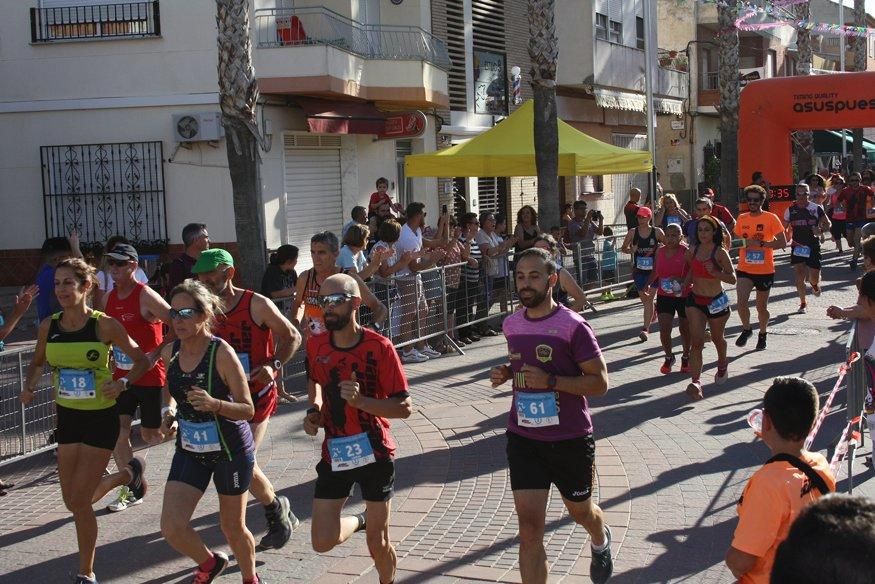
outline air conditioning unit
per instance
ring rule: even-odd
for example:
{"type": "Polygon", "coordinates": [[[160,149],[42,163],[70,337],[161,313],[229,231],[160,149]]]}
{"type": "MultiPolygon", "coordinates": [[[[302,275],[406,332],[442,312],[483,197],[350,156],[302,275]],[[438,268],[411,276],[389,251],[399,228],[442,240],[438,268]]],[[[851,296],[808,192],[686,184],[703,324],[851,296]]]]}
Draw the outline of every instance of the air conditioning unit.
{"type": "Polygon", "coordinates": [[[215,141],[223,138],[225,134],[224,129],[221,123],[221,114],[218,112],[199,112],[201,113],[179,114],[172,115],[174,139],[179,142],[215,141]]]}

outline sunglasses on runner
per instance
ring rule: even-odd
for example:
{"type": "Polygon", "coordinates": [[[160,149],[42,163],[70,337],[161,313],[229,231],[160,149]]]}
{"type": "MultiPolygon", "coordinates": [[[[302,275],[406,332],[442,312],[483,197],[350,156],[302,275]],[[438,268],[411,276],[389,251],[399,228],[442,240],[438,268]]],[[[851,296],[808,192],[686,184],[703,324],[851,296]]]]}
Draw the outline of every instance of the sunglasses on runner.
{"type": "Polygon", "coordinates": [[[316,301],[319,306],[324,309],[328,308],[332,308],[353,298],[353,295],[346,293],[337,293],[321,296],[317,296],[316,301]]]}
{"type": "Polygon", "coordinates": [[[118,267],[122,267],[126,266],[129,262],[129,261],[124,260],[108,259],[106,263],[110,266],[118,267]]]}
{"type": "Polygon", "coordinates": [[[169,318],[172,320],[178,320],[176,319],[186,320],[194,318],[198,314],[203,312],[202,310],[195,308],[185,308],[177,310],[171,308],[169,311],[169,318]]]}

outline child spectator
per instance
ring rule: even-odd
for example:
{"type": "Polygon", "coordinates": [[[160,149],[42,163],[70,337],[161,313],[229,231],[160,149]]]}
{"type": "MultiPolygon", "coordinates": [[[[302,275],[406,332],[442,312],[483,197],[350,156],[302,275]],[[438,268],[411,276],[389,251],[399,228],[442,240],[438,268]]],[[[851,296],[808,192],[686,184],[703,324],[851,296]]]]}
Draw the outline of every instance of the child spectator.
{"type": "Polygon", "coordinates": [[[764,396],[760,435],[773,455],[748,481],[738,505],[739,521],[730,547],[726,555],[726,564],[741,584],[768,584],[777,548],[786,537],[793,521],[804,507],[835,490],[835,481],[824,456],[804,450],[804,443],[818,413],[818,392],[811,383],[801,378],[791,377],[777,377],[764,396]]]}
{"type": "MultiPolygon", "coordinates": [[[[614,280],[616,276],[617,263],[616,242],[611,228],[606,226],[603,232],[604,238],[602,247],[601,268],[602,275],[601,282],[603,284],[608,283],[614,280]]],[[[601,294],[600,300],[604,301],[610,301],[616,299],[610,290],[607,290],[601,294]]]]}

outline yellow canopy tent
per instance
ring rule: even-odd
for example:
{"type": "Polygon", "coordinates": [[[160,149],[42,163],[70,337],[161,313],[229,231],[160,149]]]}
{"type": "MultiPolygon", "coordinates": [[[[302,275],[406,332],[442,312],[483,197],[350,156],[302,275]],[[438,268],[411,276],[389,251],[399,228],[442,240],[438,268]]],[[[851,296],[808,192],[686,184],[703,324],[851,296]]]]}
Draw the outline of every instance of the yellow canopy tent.
{"type": "MultiPolygon", "coordinates": [[[[405,176],[410,177],[449,177],[536,176],[533,121],[533,101],[529,100],[506,119],[493,128],[465,143],[432,153],[405,156],[405,176]]],[[[582,133],[563,121],[558,120],[559,142],[559,176],[577,176],[628,173],[647,173],[651,171],[652,161],[649,152],[629,150],[604,143],[582,133]]]]}

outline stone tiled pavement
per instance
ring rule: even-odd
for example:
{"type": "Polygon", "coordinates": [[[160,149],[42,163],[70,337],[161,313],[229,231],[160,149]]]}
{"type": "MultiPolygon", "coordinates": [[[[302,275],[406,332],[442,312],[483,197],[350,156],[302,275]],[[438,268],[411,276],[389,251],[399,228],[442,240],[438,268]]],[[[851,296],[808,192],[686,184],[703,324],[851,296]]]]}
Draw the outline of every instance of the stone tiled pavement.
{"type": "MultiPolygon", "coordinates": [[[[842,359],[847,326],[824,318],[824,308],[831,303],[852,303],[855,297],[848,268],[828,253],[823,297],[809,300],[810,313],[797,316],[795,292],[788,284],[789,270],[782,268],[774,291],[768,353],[737,349],[730,340],[730,379],[724,386],[705,385],[706,399],[693,405],[682,393],[687,380],[679,374],[659,375],[660,351],[655,334],[646,344],[637,341],[640,312],[636,301],[622,301],[600,306],[599,314],[587,314],[606,352],[611,381],[609,395],[592,400],[597,441],[597,496],[614,531],[616,567],[614,582],[731,582],[721,562],[735,524],[735,503],[748,476],[768,457],[765,447],[756,441],[743,419],[777,374],[802,374],[826,394],[833,385],[838,362],[842,359]]],[[[399,446],[397,495],[393,502],[392,532],[399,558],[398,582],[518,582],[516,526],[504,453],[504,424],[510,397],[507,387],[492,389],[487,380],[487,368],[502,361],[506,351],[501,337],[478,342],[463,356],[449,356],[408,368],[417,413],[393,425],[399,446]]],[[[304,523],[286,549],[258,554],[259,571],[270,582],[378,582],[361,535],[329,554],[318,555],[308,547],[310,505],[320,444],[303,434],[300,425],[304,404],[282,405],[258,458],[280,492],[287,495],[304,523]]],[[[61,502],[52,458],[45,454],[1,469],[0,474],[19,485],[0,501],[0,582],[59,582],[76,569],[74,527],[61,502]]],[[[97,568],[102,582],[187,582],[191,567],[163,541],[157,528],[164,481],[172,453],[170,444],[145,450],[152,489],[144,504],[120,514],[101,513],[97,568]]],[[[546,543],[552,582],[588,582],[589,549],[586,532],[570,521],[555,491],[548,506],[546,543]]],[[[210,545],[225,546],[218,525],[216,496],[209,490],[193,521],[210,545]]],[[[840,404],[818,437],[814,448],[825,450],[835,441],[846,415],[840,404]]],[[[861,462],[870,450],[868,440],[855,471],[858,492],[875,495],[875,473],[861,462]]],[[[247,522],[258,538],[265,526],[257,504],[250,504],[247,522]]],[[[714,372],[715,352],[706,348],[706,381],[714,372]]],[[[728,331],[733,338],[740,328],[734,315],[728,331]]],[[[236,567],[219,581],[238,581],[236,567]]],[[[357,495],[349,505],[353,512],[362,508],[357,495]]]]}

